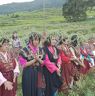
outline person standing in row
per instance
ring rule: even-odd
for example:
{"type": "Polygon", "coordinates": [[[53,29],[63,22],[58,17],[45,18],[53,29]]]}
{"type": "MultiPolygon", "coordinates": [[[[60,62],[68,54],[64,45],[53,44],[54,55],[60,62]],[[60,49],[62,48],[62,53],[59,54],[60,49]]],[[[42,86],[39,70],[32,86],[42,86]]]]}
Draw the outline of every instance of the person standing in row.
{"type": "Polygon", "coordinates": [[[27,46],[21,50],[19,58],[19,61],[23,68],[22,79],[22,90],[23,96],[44,96],[44,89],[43,91],[44,87],[44,79],[43,79],[44,77],[42,73],[42,66],[41,68],[42,60],[42,55],[41,48],[39,48],[40,40],[41,39],[39,35],[40,34],[35,33],[31,33],[31,36],[29,38],[29,42],[27,46]]]}
{"type": "Polygon", "coordinates": [[[45,92],[45,96],[58,96],[57,92],[59,87],[61,86],[63,82],[61,81],[60,74],[61,59],[59,53],[59,52],[55,45],[56,45],[57,42],[56,41],[57,37],[52,34],[48,37],[47,38],[47,39],[44,43],[44,49],[45,55],[43,63],[43,69],[45,80],[46,85],[45,92]]]}
{"type": "Polygon", "coordinates": [[[61,87],[60,86],[59,92],[62,92],[67,96],[68,92],[69,89],[72,88],[74,79],[73,78],[75,73],[74,66],[72,62],[73,60],[74,62],[74,58],[66,42],[66,39],[62,38],[59,40],[58,46],[60,51],[61,61],[62,59],[61,70],[62,70],[61,74],[64,79],[63,82],[64,80],[64,82],[61,87]]]}
{"type": "Polygon", "coordinates": [[[19,68],[17,60],[14,58],[13,57],[12,51],[11,53],[9,50],[9,40],[4,38],[0,39],[0,96],[16,96],[17,84],[17,77],[19,73],[19,68]]]}

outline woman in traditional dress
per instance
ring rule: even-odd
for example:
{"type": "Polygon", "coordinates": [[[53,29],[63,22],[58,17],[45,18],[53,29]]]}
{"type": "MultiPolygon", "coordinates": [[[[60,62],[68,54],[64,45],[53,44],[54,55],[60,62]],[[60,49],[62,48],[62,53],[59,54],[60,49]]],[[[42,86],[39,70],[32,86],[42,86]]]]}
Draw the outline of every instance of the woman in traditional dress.
{"type": "MultiPolygon", "coordinates": [[[[77,82],[80,78],[80,68],[85,66],[84,65],[81,61],[80,58],[80,47],[78,45],[78,39],[77,35],[73,35],[71,38],[71,43],[67,45],[67,46],[66,50],[67,48],[66,54],[67,52],[67,57],[68,55],[71,59],[73,56],[73,60],[71,62],[73,65],[73,73],[72,71],[73,75],[73,78],[72,83],[76,85],[77,82]]],[[[72,84],[71,83],[71,85],[72,85],[72,84]]]]}
{"type": "Polygon", "coordinates": [[[62,71],[62,77],[64,78],[63,82],[64,81],[63,85],[60,87],[59,91],[64,92],[62,93],[67,93],[64,95],[68,94],[68,90],[70,89],[73,84],[72,84],[74,80],[73,79],[75,70],[74,69],[73,63],[72,62],[74,59],[71,52],[70,51],[66,43],[66,39],[64,39],[62,38],[59,43],[58,46],[60,49],[60,54],[62,62],[61,66],[62,68],[61,67],[62,71]]]}
{"type": "Polygon", "coordinates": [[[45,55],[43,63],[43,68],[44,72],[43,70],[44,74],[46,86],[45,91],[45,96],[58,96],[57,92],[60,87],[62,84],[62,82],[60,78],[60,65],[61,67],[60,63],[61,65],[61,60],[58,49],[55,47],[56,43],[57,43],[56,40],[56,36],[54,36],[53,34],[48,37],[47,38],[47,39],[44,43],[44,49],[45,55]]]}
{"type": "Polygon", "coordinates": [[[90,68],[90,62],[88,58],[89,56],[88,57],[87,47],[87,43],[85,43],[81,42],[80,47],[80,51],[81,55],[80,58],[83,63],[84,63],[85,67],[81,67],[80,72],[83,74],[87,74],[90,68]]]}
{"type": "Polygon", "coordinates": [[[44,96],[44,90],[43,92],[44,86],[43,82],[44,78],[43,80],[42,69],[41,65],[42,61],[41,58],[42,54],[41,56],[42,52],[40,47],[39,49],[40,39],[40,38],[39,34],[35,33],[31,33],[31,36],[29,38],[29,43],[26,47],[21,50],[19,58],[19,61],[23,68],[22,79],[22,88],[23,96],[44,96]]]}
{"type": "Polygon", "coordinates": [[[9,40],[4,38],[3,37],[0,41],[0,96],[16,96],[17,82],[17,77],[19,73],[19,68],[17,60],[15,58],[14,59],[12,54],[13,53],[9,52],[9,45],[8,47],[9,43],[9,40]]]}

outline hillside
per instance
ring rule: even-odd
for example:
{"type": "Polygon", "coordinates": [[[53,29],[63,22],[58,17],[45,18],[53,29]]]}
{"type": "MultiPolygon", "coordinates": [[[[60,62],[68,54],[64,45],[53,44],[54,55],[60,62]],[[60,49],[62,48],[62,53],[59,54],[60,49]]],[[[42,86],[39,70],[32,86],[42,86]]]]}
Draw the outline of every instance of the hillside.
{"type": "Polygon", "coordinates": [[[83,37],[81,38],[84,39],[84,40],[89,38],[90,37],[95,35],[95,21],[94,16],[95,18],[95,12],[93,11],[87,11],[88,19],[85,21],[78,22],[66,23],[64,17],[62,15],[62,9],[60,8],[49,8],[47,9],[46,10],[45,18],[42,10],[38,10],[30,12],[17,12],[13,14],[13,13],[6,15],[0,15],[0,35],[3,36],[5,35],[3,34],[7,34],[5,36],[11,37],[9,36],[11,36],[13,31],[17,31],[18,32],[20,37],[23,41],[23,43],[26,38],[27,38],[31,31],[42,32],[45,30],[45,31],[49,33],[51,32],[55,32],[59,34],[59,32],[66,35],[70,34],[68,35],[70,36],[75,33],[78,34],[79,37],[83,37]],[[92,18],[89,17],[94,17],[92,18]],[[84,36],[85,34],[85,38],[84,36]],[[90,33],[92,34],[89,34],[90,33]]]}
{"type": "Polygon", "coordinates": [[[45,2],[45,7],[48,8],[60,8],[58,7],[62,8],[63,4],[68,0],[35,0],[31,2],[19,3],[14,3],[2,5],[0,7],[0,14],[3,14],[15,12],[28,11],[32,11],[36,10],[44,8],[43,7],[43,2],[45,2]]]}

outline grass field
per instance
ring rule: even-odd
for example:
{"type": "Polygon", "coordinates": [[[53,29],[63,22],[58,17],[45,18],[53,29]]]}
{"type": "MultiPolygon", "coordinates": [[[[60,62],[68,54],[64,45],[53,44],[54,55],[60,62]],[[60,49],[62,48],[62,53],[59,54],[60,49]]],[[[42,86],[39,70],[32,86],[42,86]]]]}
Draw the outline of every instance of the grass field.
{"type": "Polygon", "coordinates": [[[15,13],[4,15],[0,15],[0,35],[3,36],[4,36],[5,33],[7,35],[5,36],[11,37],[13,31],[17,31],[18,32],[20,37],[22,40],[22,41],[27,38],[28,38],[28,36],[32,31],[43,32],[44,30],[48,33],[54,32],[59,33],[59,32],[63,34],[71,36],[73,34],[78,34],[78,36],[84,38],[82,39],[87,39],[95,34],[95,10],[91,11],[89,11],[87,12],[88,16],[88,19],[86,21],[76,22],[69,22],[68,24],[62,15],[62,10],[60,9],[46,9],[45,16],[45,18],[42,10],[38,11],[26,12],[15,13]]]}
{"type": "MultiPolygon", "coordinates": [[[[62,15],[61,9],[46,9],[45,18],[42,10],[30,12],[10,13],[12,14],[2,15],[0,15],[0,38],[4,36],[7,37],[11,38],[12,33],[13,31],[17,31],[21,40],[23,45],[25,45],[25,39],[27,39],[29,34],[33,31],[39,32],[40,33],[44,31],[44,30],[49,34],[53,32],[56,32],[56,34],[60,34],[59,33],[63,35],[68,36],[70,37],[71,35],[76,34],[82,39],[80,40],[86,40],[91,37],[95,36],[95,10],[91,11],[87,11],[88,17],[89,18],[85,21],[77,22],[71,22],[67,23],[65,19],[62,15]]],[[[78,82],[78,84],[77,88],[75,87],[71,90],[70,91],[68,96],[95,96],[95,75],[93,71],[92,73],[88,74],[88,76],[84,79],[82,81],[78,82]]],[[[20,75],[18,82],[19,80],[18,89],[18,96],[22,96],[21,87],[21,77],[20,75]]],[[[66,96],[62,94],[58,96],[66,96]]]]}
{"type": "MultiPolygon", "coordinates": [[[[90,72],[87,76],[83,77],[85,78],[77,82],[77,86],[74,86],[72,90],[69,90],[69,92],[68,96],[89,96],[95,96],[95,71],[92,72],[90,72]]],[[[18,95],[16,96],[22,96],[21,85],[21,77],[20,75],[18,82],[19,80],[18,85],[18,93],[17,91],[18,95]]],[[[66,96],[68,95],[62,94],[64,93],[59,93],[59,96],[66,96]]]]}

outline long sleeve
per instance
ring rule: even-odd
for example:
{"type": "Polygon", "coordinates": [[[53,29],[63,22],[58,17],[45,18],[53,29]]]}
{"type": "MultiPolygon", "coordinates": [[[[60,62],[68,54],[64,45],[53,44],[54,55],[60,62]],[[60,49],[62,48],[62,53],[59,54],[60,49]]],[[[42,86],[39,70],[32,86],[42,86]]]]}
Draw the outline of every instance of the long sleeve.
{"type": "Polygon", "coordinates": [[[74,58],[77,58],[75,54],[75,52],[73,48],[71,47],[70,46],[70,51],[71,51],[74,58]]]}
{"type": "Polygon", "coordinates": [[[95,51],[93,51],[93,55],[95,56],[95,51]]]}
{"type": "Polygon", "coordinates": [[[7,81],[6,77],[5,79],[2,73],[0,71],[0,86],[6,81],[7,81]]]}
{"type": "Polygon", "coordinates": [[[64,63],[69,63],[70,62],[70,58],[66,56],[65,55],[62,51],[61,56],[61,58],[64,63]]]}
{"type": "Polygon", "coordinates": [[[19,62],[22,67],[24,67],[26,65],[27,61],[28,60],[26,60],[21,56],[19,56],[19,62]]]}
{"type": "Polygon", "coordinates": [[[14,70],[14,73],[18,73],[19,74],[20,73],[18,61],[15,59],[16,62],[16,66],[14,70]]]}
{"type": "Polygon", "coordinates": [[[47,54],[43,63],[51,73],[52,73],[58,70],[57,66],[52,62],[51,63],[47,54]]]}

